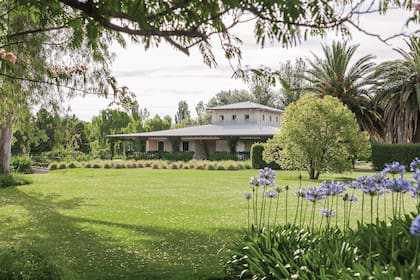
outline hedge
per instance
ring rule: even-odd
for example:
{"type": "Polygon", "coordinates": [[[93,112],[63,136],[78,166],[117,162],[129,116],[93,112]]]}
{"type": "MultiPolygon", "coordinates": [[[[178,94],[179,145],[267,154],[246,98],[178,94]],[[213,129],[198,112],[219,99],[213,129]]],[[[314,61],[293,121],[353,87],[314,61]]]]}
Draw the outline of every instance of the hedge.
{"type": "Polygon", "coordinates": [[[136,153],[134,156],[135,159],[140,160],[157,160],[159,159],[173,161],[188,161],[192,159],[194,154],[195,153],[190,151],[182,152],[168,152],[154,151],[150,151],[148,152],[144,152],[136,153]]]}
{"type": "Polygon", "coordinates": [[[398,161],[398,162],[407,166],[407,168],[415,157],[420,157],[420,144],[372,144],[372,164],[375,170],[383,170],[385,163],[390,163],[394,161],[398,161]]]}
{"type": "Polygon", "coordinates": [[[256,169],[260,169],[265,167],[269,167],[276,170],[280,170],[281,168],[277,163],[273,162],[267,163],[267,162],[263,160],[263,152],[266,144],[262,143],[256,143],[251,146],[251,156],[252,168],[256,169]]]}

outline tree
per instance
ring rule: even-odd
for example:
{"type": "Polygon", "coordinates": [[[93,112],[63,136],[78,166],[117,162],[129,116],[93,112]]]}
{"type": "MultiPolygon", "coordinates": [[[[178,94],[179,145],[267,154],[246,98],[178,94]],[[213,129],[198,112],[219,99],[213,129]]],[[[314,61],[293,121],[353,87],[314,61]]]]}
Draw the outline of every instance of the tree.
{"type": "Polygon", "coordinates": [[[376,95],[375,99],[377,103],[383,110],[383,116],[388,140],[393,143],[405,143],[409,142],[420,143],[420,38],[412,38],[406,42],[408,50],[396,49],[403,59],[381,63],[376,69],[374,76],[376,83],[375,82],[376,95]]]}
{"type": "Polygon", "coordinates": [[[200,125],[210,124],[211,122],[211,114],[209,114],[206,110],[206,106],[205,106],[203,101],[199,101],[195,109],[196,110],[197,118],[196,123],[200,125]]]}
{"type": "Polygon", "coordinates": [[[170,116],[166,116],[162,119],[159,115],[156,114],[154,118],[150,119],[145,122],[144,127],[145,131],[151,131],[166,130],[171,128],[171,118],[170,116]]]}
{"type": "MultiPolygon", "coordinates": [[[[72,95],[82,87],[84,93],[97,93],[106,95],[106,89],[110,82],[114,93],[116,92],[115,84],[109,75],[108,66],[111,61],[108,50],[111,40],[117,41],[124,46],[125,41],[121,34],[127,34],[133,41],[142,43],[146,49],[160,44],[164,40],[182,52],[189,54],[189,49],[197,46],[203,57],[204,62],[211,66],[217,65],[210,41],[211,36],[216,34],[227,59],[241,58],[240,45],[241,40],[231,33],[231,29],[242,22],[250,15],[255,19],[254,35],[258,43],[264,46],[266,41],[279,42],[284,46],[294,45],[311,36],[323,36],[328,31],[336,31],[345,35],[349,34],[349,27],[353,26],[362,31],[371,34],[359,26],[357,19],[361,15],[377,12],[384,14],[391,4],[411,11],[411,1],[399,1],[379,0],[377,5],[364,0],[354,3],[350,1],[302,1],[273,3],[267,0],[219,1],[173,1],[111,0],[107,1],[79,0],[9,0],[0,3],[0,46],[7,49],[7,55],[0,55],[0,76],[2,76],[1,89],[9,95],[2,94],[2,110],[0,114],[3,118],[0,124],[0,173],[9,173],[9,164],[12,128],[17,117],[4,108],[13,108],[13,112],[19,112],[18,106],[27,106],[28,101],[39,101],[55,97],[60,100],[51,90],[52,86],[65,85],[72,95]],[[91,72],[96,79],[87,79],[88,75],[75,79],[70,76],[86,71],[83,65],[66,65],[68,61],[101,62],[100,67],[92,67],[91,72]],[[16,63],[19,67],[14,68],[6,63],[16,63]],[[44,90],[34,90],[34,85],[37,85],[44,90]],[[55,63],[52,67],[48,64],[58,61],[62,63],[55,63]]],[[[408,21],[418,23],[420,13],[415,13],[408,21]]],[[[377,37],[385,42],[390,38],[377,37]]]]}
{"type": "Polygon", "coordinates": [[[251,94],[254,96],[253,101],[259,104],[260,104],[275,108],[278,108],[279,98],[278,93],[276,93],[272,87],[272,83],[267,79],[254,75],[252,79],[251,80],[250,88],[251,94]]]}
{"type": "Polygon", "coordinates": [[[289,105],[284,111],[281,132],[272,139],[268,141],[269,145],[265,148],[263,157],[266,162],[270,162],[274,160],[283,167],[290,168],[303,168],[308,172],[310,179],[318,179],[321,172],[341,172],[350,170],[352,166],[351,158],[355,152],[353,149],[361,139],[366,139],[361,136],[354,114],[343,104],[336,97],[326,96],[322,98],[315,95],[308,95],[304,96],[296,102],[289,105]],[[281,146],[281,150],[276,148],[281,146]]]}
{"type": "Polygon", "coordinates": [[[350,46],[345,42],[335,42],[330,46],[322,46],[323,53],[323,57],[316,56],[311,60],[307,60],[310,66],[305,77],[309,81],[308,90],[322,97],[328,95],[336,97],[354,113],[361,129],[367,131],[372,136],[378,136],[382,137],[383,133],[381,117],[370,95],[368,88],[374,83],[371,78],[371,74],[374,69],[375,64],[372,62],[373,56],[369,55],[364,56],[351,63],[358,46],[350,46]]]}
{"type": "Polygon", "coordinates": [[[175,122],[176,124],[180,124],[183,120],[186,120],[191,118],[191,115],[189,110],[188,105],[186,101],[180,101],[178,104],[178,108],[177,112],[175,116],[175,122]]]}
{"type": "Polygon", "coordinates": [[[304,79],[304,75],[306,70],[306,65],[303,59],[296,59],[293,65],[290,60],[280,66],[280,70],[278,72],[278,77],[281,88],[280,91],[279,105],[281,109],[285,109],[288,105],[298,100],[304,93],[308,82],[304,79]]]}
{"type": "Polygon", "coordinates": [[[232,90],[222,91],[218,93],[208,101],[207,105],[207,109],[208,108],[225,105],[235,103],[247,101],[254,101],[254,97],[246,90],[241,90],[236,89],[232,90]]]}

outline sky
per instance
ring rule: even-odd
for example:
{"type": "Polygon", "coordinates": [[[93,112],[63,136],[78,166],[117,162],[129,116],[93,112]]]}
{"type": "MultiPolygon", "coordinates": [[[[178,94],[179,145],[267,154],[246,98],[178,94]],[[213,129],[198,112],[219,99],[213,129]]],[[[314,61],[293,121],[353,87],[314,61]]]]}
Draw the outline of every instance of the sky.
{"type": "MultiPolygon", "coordinates": [[[[214,50],[218,64],[217,68],[210,68],[203,63],[202,58],[197,49],[192,49],[189,57],[163,42],[159,47],[147,50],[141,45],[129,44],[125,49],[117,45],[111,46],[117,57],[112,66],[112,73],[117,79],[119,85],[128,87],[130,91],[135,93],[141,108],[147,108],[152,118],[156,113],[162,116],[168,115],[173,118],[177,110],[178,102],[182,100],[187,102],[192,115],[195,116],[195,107],[200,100],[205,103],[219,92],[223,90],[236,89],[249,89],[248,85],[241,80],[232,78],[233,71],[217,44],[214,42],[214,50]]],[[[257,45],[253,33],[253,26],[245,23],[234,30],[234,34],[242,39],[242,66],[254,67],[265,66],[278,70],[280,64],[296,58],[312,58],[313,54],[320,55],[321,44],[327,44],[335,40],[344,40],[335,34],[328,34],[326,38],[312,38],[295,47],[284,49],[280,44],[268,45],[263,48],[257,45]]],[[[362,27],[384,36],[417,30],[418,26],[405,27],[405,23],[411,14],[400,10],[394,10],[383,16],[370,14],[362,17],[360,22],[362,27]]],[[[376,62],[400,58],[393,48],[405,47],[401,37],[390,41],[388,45],[375,38],[353,30],[350,44],[360,44],[355,57],[370,54],[375,56],[376,62]]],[[[98,115],[100,110],[106,109],[111,101],[93,96],[78,97],[69,101],[70,110],[80,119],[90,121],[94,115],[98,115]]]]}

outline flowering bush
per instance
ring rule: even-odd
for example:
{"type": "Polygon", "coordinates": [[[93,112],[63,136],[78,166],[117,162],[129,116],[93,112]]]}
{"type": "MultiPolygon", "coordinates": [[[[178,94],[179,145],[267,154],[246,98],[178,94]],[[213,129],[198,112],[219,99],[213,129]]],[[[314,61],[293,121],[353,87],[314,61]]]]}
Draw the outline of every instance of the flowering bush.
{"type": "Polygon", "coordinates": [[[396,162],[387,164],[381,173],[368,177],[362,176],[349,183],[329,181],[322,182],[320,186],[305,188],[299,187],[295,193],[297,202],[289,204],[289,187],[275,187],[276,174],[269,168],[261,169],[258,175],[250,178],[251,193],[243,194],[248,202],[248,225],[244,238],[239,241],[232,250],[233,256],[224,266],[229,274],[244,279],[352,279],[356,277],[382,279],[420,279],[420,260],[418,256],[420,243],[420,215],[406,214],[405,201],[411,197],[417,200],[417,209],[419,210],[420,161],[416,158],[409,167],[414,172],[411,179],[405,179],[406,167],[396,162]],[[355,220],[356,213],[352,213],[353,203],[361,203],[362,211],[355,227],[350,225],[350,220],[355,220]],[[278,225],[277,217],[280,205],[280,211],[285,211],[286,224],[278,225]],[[294,212],[294,220],[288,219],[288,212],[294,212]],[[316,219],[320,223],[315,223],[315,218],[318,214],[322,217],[316,219]],[[335,226],[330,222],[335,221],[335,226]]]}

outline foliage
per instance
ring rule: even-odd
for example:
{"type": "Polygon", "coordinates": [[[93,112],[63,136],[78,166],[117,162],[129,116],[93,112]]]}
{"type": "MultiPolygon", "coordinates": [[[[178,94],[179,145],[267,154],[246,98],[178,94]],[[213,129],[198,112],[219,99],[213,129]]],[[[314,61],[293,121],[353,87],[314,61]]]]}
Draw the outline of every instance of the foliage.
{"type": "Polygon", "coordinates": [[[352,155],[351,147],[355,147],[355,144],[360,136],[355,118],[352,112],[335,97],[325,96],[322,98],[312,95],[306,95],[294,103],[287,107],[283,116],[282,128],[279,134],[266,142],[273,144],[281,145],[281,150],[271,153],[271,151],[264,154],[264,160],[269,161],[275,160],[278,164],[284,168],[302,168],[307,171],[311,179],[317,179],[320,173],[334,171],[338,172],[349,171],[352,166],[350,159],[352,155]]]}
{"type": "Polygon", "coordinates": [[[376,174],[369,177],[362,176],[351,182],[323,181],[319,187],[299,188],[296,193],[297,203],[288,199],[289,187],[274,187],[276,175],[270,168],[261,169],[258,176],[250,178],[251,193],[244,193],[248,208],[248,224],[244,237],[235,244],[231,253],[232,257],[226,262],[225,267],[230,275],[245,279],[351,279],[355,277],[368,278],[372,277],[380,279],[387,278],[416,279],[420,276],[418,255],[420,247],[420,215],[406,213],[404,201],[408,201],[404,196],[411,192],[419,210],[420,159],[416,158],[410,165],[411,171],[415,171],[412,181],[405,179],[406,167],[396,162],[387,164],[380,174],[376,174]],[[355,220],[352,205],[357,202],[356,190],[361,196],[361,212],[355,229],[350,226],[350,219],[355,220]],[[285,225],[278,226],[279,200],[286,202],[281,211],[285,211],[285,225]],[[295,206],[293,223],[287,215],[290,205],[295,206]],[[321,217],[320,222],[315,223],[315,213],[319,211],[321,217]],[[392,206],[385,206],[388,200],[392,206]],[[335,226],[331,224],[335,219],[335,226]]]}
{"type": "Polygon", "coordinates": [[[373,167],[377,170],[382,170],[386,163],[397,161],[404,165],[408,166],[413,158],[420,156],[420,144],[385,144],[373,143],[372,146],[372,154],[371,158],[373,167]]]}
{"type": "Polygon", "coordinates": [[[189,119],[191,118],[191,114],[189,110],[188,105],[186,101],[180,101],[178,104],[178,109],[175,116],[175,123],[178,124],[180,123],[184,120],[189,119]]]}
{"type": "Polygon", "coordinates": [[[162,118],[158,115],[155,115],[154,118],[150,119],[145,122],[144,127],[145,131],[153,131],[166,130],[171,128],[171,118],[170,116],[166,116],[162,118]]]}
{"type": "Polygon", "coordinates": [[[355,114],[358,123],[361,130],[368,131],[371,136],[383,136],[381,118],[369,94],[368,87],[372,85],[373,81],[371,75],[375,65],[372,61],[373,55],[367,55],[360,58],[353,62],[352,61],[358,46],[349,46],[347,42],[335,42],[330,46],[325,45],[322,47],[323,53],[323,58],[315,55],[313,59],[308,61],[310,66],[305,77],[309,81],[308,90],[322,97],[328,95],[338,98],[343,103],[355,114]]]}
{"type": "Polygon", "coordinates": [[[11,158],[11,168],[14,172],[23,173],[31,173],[32,171],[32,158],[28,155],[23,155],[19,156],[15,156],[11,158]]]}
{"type": "Polygon", "coordinates": [[[306,81],[304,78],[304,74],[306,70],[306,66],[305,62],[301,59],[296,59],[293,65],[290,60],[280,66],[280,69],[277,74],[281,88],[280,93],[280,99],[279,101],[281,109],[285,109],[288,105],[298,100],[304,93],[306,86],[307,86],[306,81]]]}
{"type": "Polygon", "coordinates": [[[385,122],[386,136],[387,140],[392,143],[399,143],[420,142],[420,129],[418,129],[420,122],[419,114],[420,108],[420,38],[414,37],[406,41],[407,51],[400,48],[395,50],[402,56],[402,59],[393,61],[384,62],[377,66],[374,76],[375,80],[375,88],[376,94],[375,99],[378,104],[383,110],[383,117],[385,122]]]}
{"type": "Polygon", "coordinates": [[[24,185],[31,184],[32,182],[32,180],[28,177],[20,175],[14,174],[0,174],[0,188],[4,188],[7,187],[24,185]]]}
{"type": "Polygon", "coordinates": [[[238,160],[237,154],[235,153],[228,152],[224,151],[216,151],[210,155],[210,160],[213,161],[231,160],[238,160]]]}
{"type": "Polygon", "coordinates": [[[222,91],[218,93],[208,101],[207,106],[207,108],[210,108],[235,103],[247,101],[253,101],[254,99],[253,97],[248,91],[244,90],[239,90],[235,89],[235,90],[222,91]]]}
{"type": "Polygon", "coordinates": [[[256,169],[260,169],[265,167],[267,166],[273,169],[281,169],[279,165],[274,161],[272,161],[268,163],[263,159],[263,155],[266,148],[268,148],[269,143],[256,143],[251,146],[251,150],[250,154],[251,156],[252,168],[256,169]]]}
{"type": "Polygon", "coordinates": [[[19,280],[29,280],[33,279],[46,280],[52,280],[77,279],[77,276],[72,272],[62,266],[55,263],[47,253],[34,248],[28,247],[20,246],[16,248],[13,247],[0,249],[0,279],[19,280]]]}

